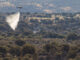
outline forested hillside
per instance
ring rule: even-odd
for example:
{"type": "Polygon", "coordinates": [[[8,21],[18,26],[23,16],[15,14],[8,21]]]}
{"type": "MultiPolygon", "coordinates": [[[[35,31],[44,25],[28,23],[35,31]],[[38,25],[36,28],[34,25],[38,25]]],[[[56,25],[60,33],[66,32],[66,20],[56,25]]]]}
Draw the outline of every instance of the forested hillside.
{"type": "Polygon", "coordinates": [[[6,13],[2,14],[1,12],[0,17],[0,60],[80,60],[80,33],[79,35],[80,31],[80,14],[78,13],[73,13],[75,14],[69,13],[58,13],[52,14],[36,13],[21,13],[20,21],[18,25],[18,26],[14,32],[8,25],[5,20],[6,20],[6,16],[12,14],[10,13],[6,13]]]}

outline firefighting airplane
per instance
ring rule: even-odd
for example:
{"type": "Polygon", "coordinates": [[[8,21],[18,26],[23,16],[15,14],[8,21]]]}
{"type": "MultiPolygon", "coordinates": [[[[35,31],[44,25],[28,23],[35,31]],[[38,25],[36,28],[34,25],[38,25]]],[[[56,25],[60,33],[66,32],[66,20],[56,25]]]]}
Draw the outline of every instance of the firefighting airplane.
{"type": "Polygon", "coordinates": [[[20,6],[16,7],[19,11],[16,13],[10,15],[6,17],[6,21],[8,24],[12,29],[13,31],[14,29],[14,32],[17,27],[18,23],[20,19],[19,20],[20,16],[20,11],[22,8],[23,7],[20,6]]]}

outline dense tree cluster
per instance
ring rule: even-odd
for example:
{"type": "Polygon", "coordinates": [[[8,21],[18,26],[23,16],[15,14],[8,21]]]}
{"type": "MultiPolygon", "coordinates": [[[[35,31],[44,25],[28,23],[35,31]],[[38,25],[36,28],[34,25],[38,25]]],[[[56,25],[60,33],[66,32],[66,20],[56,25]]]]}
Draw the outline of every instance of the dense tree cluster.
{"type": "Polygon", "coordinates": [[[7,47],[1,46],[0,49],[0,60],[2,57],[3,60],[7,60],[5,59],[10,60],[10,59],[13,60],[11,59],[18,60],[33,60],[31,59],[36,60],[34,59],[39,60],[54,60],[52,59],[57,60],[80,60],[80,49],[79,45],[63,44],[65,43],[62,44],[54,42],[53,43],[49,43],[44,45],[40,48],[35,47],[35,45],[27,44],[26,44],[22,46],[5,46],[7,47]]]}

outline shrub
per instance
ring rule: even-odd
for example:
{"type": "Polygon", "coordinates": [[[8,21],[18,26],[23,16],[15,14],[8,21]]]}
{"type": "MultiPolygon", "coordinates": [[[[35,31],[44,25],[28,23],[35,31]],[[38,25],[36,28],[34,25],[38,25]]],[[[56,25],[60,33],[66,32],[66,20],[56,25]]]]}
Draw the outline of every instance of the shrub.
{"type": "Polygon", "coordinates": [[[67,40],[75,40],[79,39],[79,36],[77,34],[73,33],[71,35],[70,33],[67,37],[67,40]]]}
{"type": "Polygon", "coordinates": [[[13,56],[20,56],[20,48],[18,47],[12,47],[9,49],[9,53],[13,56]]]}
{"type": "Polygon", "coordinates": [[[28,45],[23,46],[22,52],[23,56],[26,54],[34,54],[35,52],[35,47],[31,45],[27,44],[28,45]]]}
{"type": "Polygon", "coordinates": [[[0,54],[4,57],[6,55],[7,51],[8,50],[4,47],[0,47],[0,54]]]}
{"type": "Polygon", "coordinates": [[[15,41],[15,44],[19,46],[23,46],[25,43],[26,42],[22,40],[19,40],[15,41]]]}

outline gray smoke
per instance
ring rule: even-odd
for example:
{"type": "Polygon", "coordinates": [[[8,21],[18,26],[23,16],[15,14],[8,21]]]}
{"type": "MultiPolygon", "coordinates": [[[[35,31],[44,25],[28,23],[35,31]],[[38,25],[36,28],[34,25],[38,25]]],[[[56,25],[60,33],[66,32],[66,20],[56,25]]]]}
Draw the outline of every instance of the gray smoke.
{"type": "Polygon", "coordinates": [[[17,12],[17,13],[10,15],[6,17],[6,21],[10,27],[14,30],[16,29],[19,21],[20,16],[20,12],[17,12]]]}

